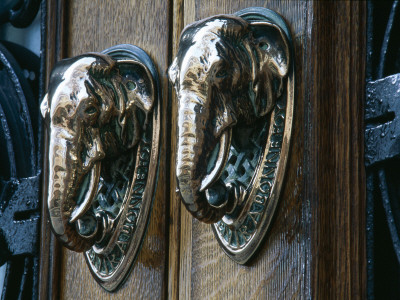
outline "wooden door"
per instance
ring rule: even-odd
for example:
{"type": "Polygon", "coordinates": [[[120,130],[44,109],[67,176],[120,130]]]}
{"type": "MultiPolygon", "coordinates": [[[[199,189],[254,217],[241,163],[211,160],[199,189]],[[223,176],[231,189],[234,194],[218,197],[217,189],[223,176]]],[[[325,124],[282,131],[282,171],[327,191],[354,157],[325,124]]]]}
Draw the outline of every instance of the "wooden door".
{"type": "Polygon", "coordinates": [[[91,275],[82,254],[63,249],[55,243],[50,252],[50,259],[51,265],[42,267],[42,275],[48,270],[48,275],[42,276],[54,279],[47,288],[41,288],[42,297],[48,296],[54,299],[119,299],[123,298],[132,299],[158,299],[163,298],[166,290],[165,283],[168,242],[167,237],[167,190],[166,181],[167,175],[166,160],[167,104],[168,86],[165,71],[168,66],[168,45],[169,9],[167,1],[48,1],[48,52],[56,54],[52,61],[49,57],[49,70],[56,60],[65,57],[70,57],[89,52],[99,52],[116,44],[130,44],[138,46],[145,50],[154,62],[160,75],[161,81],[161,87],[164,93],[161,117],[162,127],[161,154],[158,182],[151,217],[144,242],[134,268],[124,284],[117,293],[108,293],[98,285],[91,275]]]}
{"type": "MultiPolygon", "coordinates": [[[[362,110],[363,97],[365,8],[363,3],[340,2],[272,1],[192,1],[174,2],[174,41],[185,25],[208,16],[226,13],[233,13],[248,6],[264,6],[280,13],[290,26],[294,40],[296,79],[295,113],[290,157],[281,199],[272,226],[258,254],[247,266],[238,265],[225,255],[214,238],[211,227],[194,220],[183,207],[179,218],[174,208],[173,227],[170,232],[177,235],[170,237],[170,254],[179,252],[179,261],[175,263],[176,277],[169,278],[174,289],[168,291],[171,298],[218,299],[287,299],[310,298],[335,299],[364,298],[365,286],[364,196],[362,110]]],[[[173,194],[171,208],[179,202],[173,194]]],[[[174,176],[170,185],[175,186],[174,176]]]]}
{"type": "Polygon", "coordinates": [[[340,2],[256,0],[242,1],[223,0],[217,1],[182,0],[66,1],[48,2],[48,56],[48,69],[59,58],[72,56],[91,51],[99,51],[116,44],[130,43],[146,50],[158,68],[163,94],[161,156],[156,196],[149,226],[141,252],[131,274],[117,292],[108,293],[95,282],[86,266],[83,255],[60,249],[52,241],[45,223],[42,229],[41,296],[57,299],[114,299],[127,297],[137,299],[310,299],[334,299],[365,298],[366,285],[365,232],[365,185],[363,163],[363,106],[365,58],[365,4],[361,2],[340,2]],[[294,40],[296,93],[292,140],[283,192],[271,227],[257,254],[246,266],[238,265],[225,255],[215,239],[210,226],[197,221],[188,213],[175,192],[176,114],[176,103],[167,79],[167,69],[176,53],[180,33],[185,26],[197,20],[216,14],[229,14],[250,6],[267,7],[281,14],[289,25],[294,40]],[[51,245],[50,252],[45,249],[47,244],[51,245]]]}

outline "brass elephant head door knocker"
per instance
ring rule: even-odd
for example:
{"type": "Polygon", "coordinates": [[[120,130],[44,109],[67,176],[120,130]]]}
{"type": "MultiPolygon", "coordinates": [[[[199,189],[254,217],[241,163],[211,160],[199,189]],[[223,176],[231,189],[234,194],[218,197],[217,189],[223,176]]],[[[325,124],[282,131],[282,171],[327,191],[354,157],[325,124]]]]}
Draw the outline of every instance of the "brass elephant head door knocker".
{"type": "Polygon", "coordinates": [[[294,71],[290,30],[279,15],[265,8],[249,8],[232,15],[220,15],[199,21],[186,27],[181,35],[178,54],[169,69],[169,77],[175,88],[178,100],[178,126],[176,172],[179,192],[186,207],[193,216],[206,223],[211,223],[216,237],[226,253],[237,262],[244,263],[252,256],[261,242],[269,226],[278,201],[286,166],[292,125],[294,100],[294,71]]]}
{"type": "Polygon", "coordinates": [[[80,252],[84,251],[87,263],[94,277],[107,290],[115,290],[124,279],[137,255],[146,229],[152,202],[158,163],[160,114],[158,74],[150,59],[144,51],[132,45],[120,45],[108,49],[100,53],[92,53],[60,61],[52,71],[48,92],[41,105],[42,114],[49,123],[49,163],[48,210],[52,228],[59,241],[67,248],[80,252]]]}

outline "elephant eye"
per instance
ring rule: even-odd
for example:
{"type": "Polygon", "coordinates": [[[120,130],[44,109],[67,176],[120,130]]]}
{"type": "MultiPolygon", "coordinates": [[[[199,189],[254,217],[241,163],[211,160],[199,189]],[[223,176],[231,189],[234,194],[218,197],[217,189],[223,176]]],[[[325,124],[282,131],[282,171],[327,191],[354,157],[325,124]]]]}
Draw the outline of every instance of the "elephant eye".
{"type": "Polygon", "coordinates": [[[259,45],[259,47],[263,50],[268,50],[270,46],[268,43],[264,42],[260,42],[259,45]]]}
{"type": "Polygon", "coordinates": [[[226,69],[222,69],[220,70],[216,73],[216,77],[219,78],[221,78],[226,77],[228,73],[227,73],[226,69]]]}
{"type": "Polygon", "coordinates": [[[132,81],[128,81],[126,84],[127,88],[130,90],[134,90],[136,87],[136,83],[132,81]]]}
{"type": "Polygon", "coordinates": [[[97,109],[93,106],[89,106],[85,111],[86,114],[91,114],[89,115],[96,113],[97,111],[97,109]]]}

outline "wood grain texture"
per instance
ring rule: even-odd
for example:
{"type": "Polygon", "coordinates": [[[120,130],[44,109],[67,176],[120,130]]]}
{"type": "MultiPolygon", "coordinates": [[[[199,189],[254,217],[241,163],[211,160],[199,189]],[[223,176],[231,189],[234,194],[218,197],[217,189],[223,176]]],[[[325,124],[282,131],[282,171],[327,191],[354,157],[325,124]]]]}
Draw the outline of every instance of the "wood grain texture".
{"type": "MultiPolygon", "coordinates": [[[[128,43],[141,47],[149,54],[158,69],[163,92],[168,90],[166,73],[168,56],[169,3],[165,1],[150,0],[150,1],[121,0],[109,1],[94,0],[80,1],[70,1],[69,20],[68,56],[74,56],[91,51],[101,51],[113,45],[128,43]]],[[[167,126],[166,125],[167,94],[164,94],[161,113],[162,123],[161,156],[158,183],[149,225],[141,251],[132,271],[127,280],[117,292],[109,293],[104,290],[95,282],[86,265],[83,255],[64,249],[62,269],[62,281],[61,298],[66,299],[160,299],[166,296],[166,277],[167,239],[168,229],[166,222],[166,169],[165,160],[166,142],[165,135],[167,126]]]]}
{"type": "Polygon", "coordinates": [[[366,295],[365,188],[364,159],[363,155],[364,135],[363,113],[366,51],[365,45],[366,7],[365,2],[338,1],[314,2],[314,23],[311,42],[310,83],[310,96],[308,121],[310,128],[307,138],[310,151],[309,164],[309,197],[312,208],[312,294],[315,299],[365,299],[366,295]]]}
{"type": "MultiPolygon", "coordinates": [[[[49,278],[53,278],[51,286],[57,286],[57,274],[61,274],[62,290],[50,291],[49,297],[68,299],[158,299],[167,297],[173,299],[365,299],[365,185],[363,161],[363,108],[365,57],[365,2],[340,2],[257,0],[213,0],[129,1],[74,0],[69,2],[68,19],[68,57],[91,51],[100,51],[115,44],[130,43],[141,47],[149,53],[159,71],[164,95],[161,164],[156,197],[145,241],[134,269],[127,281],[118,292],[111,294],[102,290],[89,273],[82,255],[64,249],[61,269],[50,266],[49,278]],[[175,192],[176,180],[175,176],[176,130],[175,99],[167,106],[169,95],[175,97],[167,81],[166,70],[176,52],[180,33],[186,24],[209,16],[224,13],[234,13],[244,7],[261,6],[278,11],[288,23],[293,35],[296,70],[296,97],[292,141],[287,170],[279,204],[270,230],[259,251],[248,265],[240,266],[229,259],[218,245],[210,226],[197,221],[186,211],[175,192]]],[[[47,229],[44,223],[41,234],[47,229]]],[[[58,35],[65,36],[62,30],[58,35]]]]}
{"type": "MultiPolygon", "coordinates": [[[[43,159],[43,177],[42,186],[40,238],[40,251],[39,294],[39,299],[59,299],[61,249],[59,244],[52,233],[50,227],[47,209],[48,166],[48,134],[46,126],[43,125],[44,136],[42,149],[44,154],[43,159]]],[[[46,8],[45,14],[42,18],[42,22],[45,22],[45,31],[44,36],[46,37],[45,48],[45,64],[44,69],[45,73],[41,79],[45,82],[44,87],[48,85],[51,70],[56,62],[65,56],[65,30],[66,2],[63,0],[51,1],[43,1],[42,9],[46,8]]]]}
{"type": "MultiPolygon", "coordinates": [[[[175,158],[177,144],[175,139],[177,132],[177,119],[176,98],[175,91],[171,85],[169,91],[171,102],[170,110],[168,112],[170,116],[170,125],[169,127],[171,140],[170,145],[170,170],[169,168],[170,175],[169,220],[169,246],[168,269],[168,299],[178,299],[179,293],[180,243],[180,228],[181,224],[180,220],[181,208],[181,202],[176,191],[177,182],[175,174],[175,167],[176,163],[175,158]]],[[[184,27],[184,0],[174,0],[172,4],[172,15],[170,20],[172,24],[169,38],[170,40],[170,51],[172,55],[169,58],[169,66],[177,53],[178,41],[180,37],[180,34],[184,27]]]]}
{"type": "MultiPolygon", "coordinates": [[[[310,297],[309,283],[310,245],[309,239],[310,235],[310,207],[304,193],[305,148],[304,144],[306,128],[304,120],[306,97],[305,89],[307,54],[307,43],[311,31],[308,16],[311,4],[304,1],[214,1],[184,0],[184,25],[211,15],[233,13],[246,7],[257,6],[263,6],[274,10],[281,14],[288,23],[291,29],[294,40],[296,70],[296,84],[295,115],[292,140],[292,148],[290,152],[286,177],[276,215],[266,239],[259,252],[247,266],[238,265],[225,255],[215,239],[210,226],[202,223],[191,217],[184,207],[181,208],[179,299],[186,299],[306,299],[310,297]]],[[[174,47],[179,41],[173,41],[174,47]]],[[[180,200],[175,196],[176,202],[180,200]]]]}

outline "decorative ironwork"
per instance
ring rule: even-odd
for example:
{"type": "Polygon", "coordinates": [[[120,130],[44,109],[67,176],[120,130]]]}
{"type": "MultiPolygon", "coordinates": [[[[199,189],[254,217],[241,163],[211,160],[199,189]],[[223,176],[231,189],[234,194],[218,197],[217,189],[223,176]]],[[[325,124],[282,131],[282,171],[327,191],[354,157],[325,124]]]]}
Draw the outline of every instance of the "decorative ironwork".
{"type": "Polygon", "coordinates": [[[20,28],[26,27],[30,25],[37,14],[40,6],[41,0],[2,0],[0,4],[0,23],[10,22],[14,26],[20,28]]]}
{"type": "Polygon", "coordinates": [[[30,70],[36,78],[39,73],[39,58],[28,50],[10,43],[0,44],[0,183],[0,265],[6,264],[4,287],[0,294],[2,299],[28,299],[37,298],[38,270],[39,257],[38,252],[39,218],[40,211],[39,200],[40,165],[38,159],[38,141],[40,122],[38,118],[39,112],[37,102],[39,89],[24,76],[24,71],[30,70]],[[21,56],[30,58],[30,65],[26,66],[21,56]],[[13,56],[10,51],[18,54],[18,62],[13,56]]]}
{"type": "Polygon", "coordinates": [[[368,267],[368,299],[380,298],[391,299],[398,298],[400,291],[398,283],[400,279],[400,201],[399,178],[398,173],[400,153],[399,141],[400,135],[400,124],[399,120],[400,106],[400,38],[398,30],[400,26],[400,6],[399,1],[368,1],[367,72],[365,118],[366,125],[365,136],[365,164],[367,168],[367,245],[368,267]]]}
{"type": "Polygon", "coordinates": [[[129,45],[120,45],[108,49],[101,53],[91,53],[58,62],[52,72],[48,92],[41,105],[42,114],[49,122],[50,143],[49,152],[49,178],[48,207],[52,228],[59,241],[68,248],[75,251],[84,251],[88,266],[96,279],[104,288],[111,291],[116,289],[124,279],[137,255],[146,229],[151,208],[157,170],[160,120],[158,98],[158,79],[155,67],[145,52],[139,48],[129,45]]]}
{"type": "Polygon", "coordinates": [[[261,242],[269,226],[278,201],[285,171],[292,125],[294,100],[294,71],[290,31],[281,17],[273,11],[263,8],[247,8],[233,15],[220,15],[208,18],[189,25],[181,34],[178,54],[169,69],[169,77],[176,90],[178,101],[178,140],[176,166],[178,190],[187,209],[198,219],[212,225],[214,233],[223,249],[231,258],[240,263],[245,263],[254,253],[261,242]]]}

